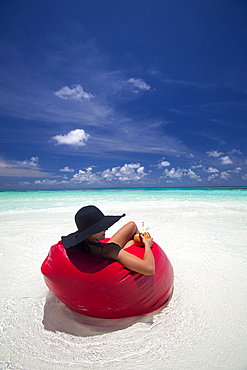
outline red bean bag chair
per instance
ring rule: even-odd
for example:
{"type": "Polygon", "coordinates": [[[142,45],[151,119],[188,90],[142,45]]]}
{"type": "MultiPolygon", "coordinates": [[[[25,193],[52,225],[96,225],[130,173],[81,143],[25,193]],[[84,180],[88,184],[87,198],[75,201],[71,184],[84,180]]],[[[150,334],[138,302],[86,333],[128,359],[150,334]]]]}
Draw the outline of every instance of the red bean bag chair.
{"type": "MultiPolygon", "coordinates": [[[[108,260],[85,253],[73,247],[65,249],[61,241],[52,247],[41,268],[46,283],[51,292],[66,305],[73,310],[83,315],[100,318],[123,318],[148,314],[161,308],[167,304],[171,297],[173,289],[173,270],[172,266],[163,250],[154,242],[152,250],[155,261],[155,274],[151,276],[145,275],[128,270],[117,261],[113,260],[108,260]]],[[[125,250],[143,259],[144,248],[133,245],[125,250]]],[[[106,239],[101,242],[106,242],[110,239],[106,239]]]]}

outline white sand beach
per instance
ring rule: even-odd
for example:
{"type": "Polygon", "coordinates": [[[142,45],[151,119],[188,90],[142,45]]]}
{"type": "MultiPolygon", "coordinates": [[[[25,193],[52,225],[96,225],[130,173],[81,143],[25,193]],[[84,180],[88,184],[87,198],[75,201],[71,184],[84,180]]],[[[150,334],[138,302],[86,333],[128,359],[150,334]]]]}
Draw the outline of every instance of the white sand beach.
{"type": "Polygon", "coordinates": [[[0,369],[50,370],[85,369],[117,369],[222,370],[247,370],[247,245],[246,241],[247,219],[247,201],[243,193],[239,195],[214,193],[195,196],[188,192],[183,194],[140,191],[119,191],[105,193],[97,192],[53,192],[20,193],[2,197],[0,233],[1,240],[0,283],[0,326],[1,336],[0,369]],[[76,211],[83,205],[95,204],[106,214],[117,214],[126,213],[126,217],[113,226],[108,232],[107,237],[125,222],[133,220],[140,224],[144,220],[154,239],[164,250],[174,267],[175,289],[170,305],[159,312],[138,318],[107,320],[86,317],[73,312],[49,293],[40,270],[41,265],[51,246],[57,242],[61,236],[76,230],[73,218],[76,211]]]}

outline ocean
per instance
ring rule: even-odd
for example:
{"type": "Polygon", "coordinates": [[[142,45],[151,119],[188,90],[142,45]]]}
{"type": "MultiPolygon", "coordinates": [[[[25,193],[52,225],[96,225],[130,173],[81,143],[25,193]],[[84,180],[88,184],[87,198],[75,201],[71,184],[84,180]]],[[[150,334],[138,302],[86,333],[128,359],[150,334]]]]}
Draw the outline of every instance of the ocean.
{"type": "Polygon", "coordinates": [[[0,369],[30,370],[105,369],[205,370],[247,370],[247,187],[243,188],[97,189],[80,190],[0,191],[0,242],[0,330],[1,334],[0,369]],[[126,222],[134,220],[140,228],[143,221],[153,238],[166,253],[174,268],[174,293],[169,305],[162,310],[146,316],[123,319],[108,320],[85,317],[70,310],[47,290],[40,268],[51,246],[59,241],[61,237],[75,231],[74,214],[84,205],[95,205],[108,215],[127,215],[107,231],[107,238],[126,222]]]}

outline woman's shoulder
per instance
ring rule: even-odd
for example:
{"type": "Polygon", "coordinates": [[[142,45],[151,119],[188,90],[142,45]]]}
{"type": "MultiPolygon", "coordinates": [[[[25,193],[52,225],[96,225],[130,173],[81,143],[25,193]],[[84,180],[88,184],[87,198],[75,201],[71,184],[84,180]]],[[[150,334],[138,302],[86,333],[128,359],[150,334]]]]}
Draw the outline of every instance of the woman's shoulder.
{"type": "Polygon", "coordinates": [[[99,242],[101,246],[102,250],[102,251],[101,257],[108,259],[112,259],[116,260],[118,259],[118,255],[121,249],[121,247],[117,244],[112,242],[108,243],[105,243],[99,242]]]}

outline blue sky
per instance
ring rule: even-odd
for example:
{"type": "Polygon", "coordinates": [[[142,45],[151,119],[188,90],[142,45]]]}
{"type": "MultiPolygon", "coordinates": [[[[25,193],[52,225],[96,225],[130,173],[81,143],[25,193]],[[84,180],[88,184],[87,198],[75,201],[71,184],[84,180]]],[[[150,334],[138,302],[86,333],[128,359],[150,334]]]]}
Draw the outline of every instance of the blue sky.
{"type": "Polygon", "coordinates": [[[4,0],[0,6],[1,49],[0,68],[1,83],[0,96],[0,189],[41,189],[114,187],[247,186],[247,63],[247,2],[243,0],[82,0],[4,0]]]}

